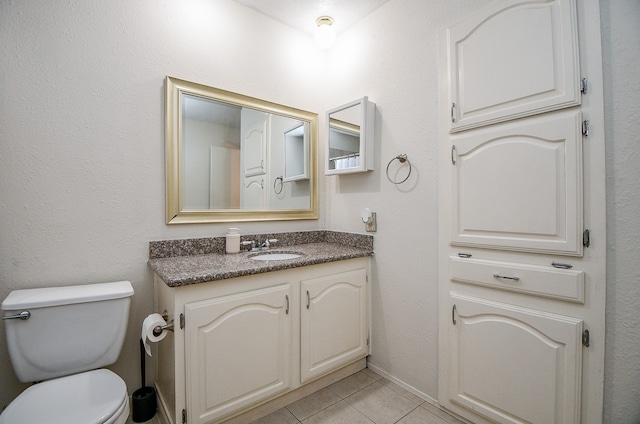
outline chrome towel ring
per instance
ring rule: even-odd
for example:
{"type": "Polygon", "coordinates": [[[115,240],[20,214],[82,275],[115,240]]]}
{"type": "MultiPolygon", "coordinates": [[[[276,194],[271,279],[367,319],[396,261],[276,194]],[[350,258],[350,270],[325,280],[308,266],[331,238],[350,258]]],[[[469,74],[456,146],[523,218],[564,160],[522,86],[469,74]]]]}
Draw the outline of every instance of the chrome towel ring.
{"type": "Polygon", "coordinates": [[[279,195],[280,193],[281,195],[284,185],[283,177],[282,176],[278,176],[280,177],[275,178],[273,186],[274,190],[275,193],[279,195]],[[277,187],[277,183],[279,179],[280,183],[279,190],[277,187]]]}
{"type": "Polygon", "coordinates": [[[408,159],[406,154],[402,154],[395,156],[388,164],[386,168],[386,175],[388,180],[392,183],[397,185],[400,184],[404,183],[408,179],[411,174],[412,169],[412,165],[408,159]],[[396,161],[394,160],[398,160],[401,164],[407,163],[409,167],[409,169],[408,173],[404,179],[398,181],[394,181],[390,176],[389,173],[389,168],[392,162],[396,161]]]}

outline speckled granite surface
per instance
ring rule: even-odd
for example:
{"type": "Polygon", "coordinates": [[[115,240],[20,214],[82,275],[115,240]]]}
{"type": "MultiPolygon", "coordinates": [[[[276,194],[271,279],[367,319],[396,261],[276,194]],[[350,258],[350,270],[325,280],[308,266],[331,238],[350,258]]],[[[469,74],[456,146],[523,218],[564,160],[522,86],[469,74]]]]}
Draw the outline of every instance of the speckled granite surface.
{"type": "Polygon", "coordinates": [[[237,254],[224,254],[225,242],[224,237],[161,241],[150,242],[150,256],[149,265],[169,287],[175,287],[262,273],[323,263],[373,255],[373,236],[327,231],[311,231],[309,232],[276,233],[253,235],[242,235],[241,240],[262,240],[275,238],[279,240],[269,251],[299,253],[301,257],[293,259],[274,261],[257,261],[249,258],[254,252],[243,251],[237,254]]]}

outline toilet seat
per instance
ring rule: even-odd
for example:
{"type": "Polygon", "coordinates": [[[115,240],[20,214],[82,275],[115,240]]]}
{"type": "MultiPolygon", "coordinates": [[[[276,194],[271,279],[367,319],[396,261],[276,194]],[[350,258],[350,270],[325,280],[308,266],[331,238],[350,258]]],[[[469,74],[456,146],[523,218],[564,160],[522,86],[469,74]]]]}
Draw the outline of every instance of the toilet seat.
{"type": "Polygon", "coordinates": [[[41,382],[30,387],[20,394],[3,412],[0,416],[0,424],[27,424],[37,423],[64,424],[116,424],[125,423],[129,412],[128,395],[125,383],[119,376],[106,369],[99,369],[82,373],[41,382]]]}

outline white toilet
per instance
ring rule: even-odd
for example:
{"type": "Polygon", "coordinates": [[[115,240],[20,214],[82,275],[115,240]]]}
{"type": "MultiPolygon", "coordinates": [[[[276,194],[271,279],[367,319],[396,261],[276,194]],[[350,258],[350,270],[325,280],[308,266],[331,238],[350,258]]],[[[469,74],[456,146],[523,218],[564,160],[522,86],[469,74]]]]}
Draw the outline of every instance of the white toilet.
{"type": "Polygon", "coordinates": [[[121,378],[109,370],[99,368],[115,363],[120,353],[127,328],[130,300],[134,292],[129,281],[49,288],[18,290],[11,292],[1,305],[10,359],[18,379],[23,382],[40,382],[25,389],[0,415],[0,424],[31,424],[36,423],[63,424],[124,424],[129,414],[129,400],[126,385],[121,378]]]}

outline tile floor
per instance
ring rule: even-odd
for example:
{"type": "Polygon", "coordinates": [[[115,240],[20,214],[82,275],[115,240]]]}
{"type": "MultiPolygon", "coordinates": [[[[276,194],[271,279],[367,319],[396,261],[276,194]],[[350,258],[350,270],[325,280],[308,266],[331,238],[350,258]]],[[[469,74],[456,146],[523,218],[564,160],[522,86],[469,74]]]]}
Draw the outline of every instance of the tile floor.
{"type": "Polygon", "coordinates": [[[369,369],[366,369],[335,383],[250,424],[411,424],[464,424],[464,423],[381,376],[369,369]]]}
{"type": "MultiPolygon", "coordinates": [[[[464,424],[464,423],[381,376],[369,369],[365,369],[353,375],[335,383],[250,424],[417,424],[464,424]]],[[[157,414],[153,419],[141,424],[161,424],[157,414]]],[[[127,424],[134,424],[130,415],[127,424]]]]}

